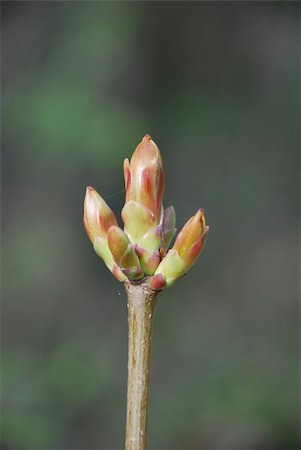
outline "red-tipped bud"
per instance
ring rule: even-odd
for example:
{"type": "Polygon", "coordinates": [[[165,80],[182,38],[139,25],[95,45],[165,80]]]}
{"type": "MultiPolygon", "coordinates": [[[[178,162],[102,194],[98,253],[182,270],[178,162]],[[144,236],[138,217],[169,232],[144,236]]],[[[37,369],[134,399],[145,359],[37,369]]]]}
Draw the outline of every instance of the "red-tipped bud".
{"type": "Polygon", "coordinates": [[[174,245],[173,249],[177,251],[179,255],[186,265],[188,269],[193,265],[196,259],[200,252],[204,242],[204,239],[209,229],[205,222],[205,217],[203,209],[199,209],[195,215],[189,219],[180,232],[177,237],[174,245]]]}
{"type": "Polygon", "coordinates": [[[90,239],[93,243],[97,237],[105,237],[110,227],[117,224],[117,220],[114,214],[107,204],[97,192],[94,188],[90,187],[86,187],[86,193],[84,203],[84,210],[83,221],[85,229],[90,239]]]}
{"type": "Polygon", "coordinates": [[[124,162],[124,171],[126,194],[126,202],[133,200],[137,202],[151,211],[156,222],[159,223],[161,215],[164,186],[164,178],[161,154],[158,147],[149,135],[145,135],[133,154],[130,163],[127,158],[124,162]]]}
{"type": "Polygon", "coordinates": [[[159,286],[164,282],[167,287],[172,285],[176,280],[182,276],[189,270],[196,260],[203,246],[209,227],[205,225],[205,218],[203,210],[199,210],[186,224],[182,229],[179,234],[172,249],[168,251],[156,270],[154,275],[151,280],[151,285],[154,285],[153,289],[159,289],[154,286],[159,286]],[[158,278],[160,274],[162,278],[158,278]]]}

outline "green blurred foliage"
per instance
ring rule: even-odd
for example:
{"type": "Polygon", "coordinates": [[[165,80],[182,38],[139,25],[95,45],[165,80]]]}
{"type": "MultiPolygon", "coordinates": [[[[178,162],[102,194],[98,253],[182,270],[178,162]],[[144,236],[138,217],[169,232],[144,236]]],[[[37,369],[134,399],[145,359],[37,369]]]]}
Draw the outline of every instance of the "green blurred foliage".
{"type": "Polygon", "coordinates": [[[122,164],[146,132],[152,134],[162,150],[166,176],[165,204],[176,207],[178,230],[200,205],[205,208],[211,231],[203,255],[191,272],[160,298],[155,313],[149,422],[149,447],[172,449],[270,449],[299,448],[298,421],[298,319],[297,310],[298,252],[298,92],[298,28],[299,10],[294,3],[124,2],[1,2],[3,37],[2,116],[3,132],[3,321],[2,388],[3,392],[2,449],[80,449],[122,448],[124,430],[126,395],[127,336],[126,304],[122,287],[111,275],[94,253],[82,227],[82,204],[86,184],[95,186],[118,215],[124,202],[122,164]]]}

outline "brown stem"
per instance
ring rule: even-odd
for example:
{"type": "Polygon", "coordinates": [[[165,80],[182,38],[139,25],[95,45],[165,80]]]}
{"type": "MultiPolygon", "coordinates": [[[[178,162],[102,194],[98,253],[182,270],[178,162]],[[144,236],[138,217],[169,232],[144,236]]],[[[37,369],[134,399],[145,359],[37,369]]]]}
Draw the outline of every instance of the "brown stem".
{"type": "Polygon", "coordinates": [[[158,293],[149,288],[147,280],[139,284],[125,283],[128,300],[128,376],[127,403],[126,436],[125,450],[145,450],[147,438],[147,417],[150,365],[152,329],[152,320],[156,298],[158,293]]]}

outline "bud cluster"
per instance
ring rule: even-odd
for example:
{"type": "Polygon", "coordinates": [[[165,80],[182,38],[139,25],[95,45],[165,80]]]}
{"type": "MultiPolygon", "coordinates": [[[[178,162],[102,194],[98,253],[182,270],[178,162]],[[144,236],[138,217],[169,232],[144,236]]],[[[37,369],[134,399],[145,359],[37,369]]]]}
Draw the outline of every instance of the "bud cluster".
{"type": "Polygon", "coordinates": [[[137,282],[148,276],[150,280],[150,286],[155,290],[160,290],[173,284],[176,280],[187,272],[196,260],[203,246],[209,228],[205,223],[204,211],[200,209],[186,224],[179,233],[172,248],[168,250],[176,231],[175,225],[176,221],[174,208],[171,206],[166,209],[163,208],[164,177],[162,159],[159,149],[150,136],[146,134],[136,149],[130,161],[127,158],[124,162],[124,171],[126,198],[121,214],[125,229],[120,228],[113,212],[99,194],[91,187],[87,187],[84,205],[84,226],[96,252],[114,275],[121,282],[128,281],[137,282]]]}

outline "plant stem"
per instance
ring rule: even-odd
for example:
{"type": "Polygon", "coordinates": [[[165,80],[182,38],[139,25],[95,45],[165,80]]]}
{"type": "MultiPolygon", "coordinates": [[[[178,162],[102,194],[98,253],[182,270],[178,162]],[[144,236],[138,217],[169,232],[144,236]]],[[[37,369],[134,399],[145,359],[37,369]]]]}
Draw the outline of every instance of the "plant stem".
{"type": "Polygon", "coordinates": [[[148,399],[151,349],[152,329],[152,321],[155,304],[158,293],[150,288],[146,280],[139,284],[135,284],[127,282],[125,284],[128,300],[128,377],[127,400],[126,437],[125,450],[145,450],[147,439],[147,421],[148,399]]]}

